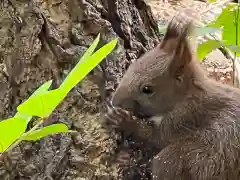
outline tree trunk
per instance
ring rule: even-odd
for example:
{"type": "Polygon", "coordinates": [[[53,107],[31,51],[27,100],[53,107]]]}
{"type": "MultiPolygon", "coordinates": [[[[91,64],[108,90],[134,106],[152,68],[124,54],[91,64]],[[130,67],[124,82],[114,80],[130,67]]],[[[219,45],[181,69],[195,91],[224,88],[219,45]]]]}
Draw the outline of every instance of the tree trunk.
{"type": "MultiPolygon", "coordinates": [[[[38,142],[24,142],[5,157],[3,162],[0,162],[0,179],[19,180],[48,180],[52,179],[57,180],[104,179],[122,179],[122,169],[116,166],[114,158],[121,147],[124,141],[135,142],[134,138],[130,140],[124,135],[104,129],[101,125],[101,121],[104,110],[104,103],[114,90],[122,75],[132,61],[156,45],[159,40],[158,28],[150,8],[144,0],[71,0],[66,1],[60,0],[0,0],[0,56],[1,64],[0,73],[1,77],[0,82],[1,91],[0,96],[0,115],[2,120],[15,114],[17,105],[30,96],[32,92],[44,82],[50,79],[54,80],[54,88],[58,86],[78,61],[78,57],[82,55],[100,32],[101,38],[100,46],[116,37],[120,37],[117,48],[75,88],[71,92],[54,112],[45,124],[60,122],[67,124],[71,129],[79,131],[75,134],[57,134],[42,139],[38,142]]],[[[139,165],[126,171],[131,175],[124,179],[136,177],[139,165]]],[[[142,153],[134,152],[134,158],[142,160],[141,156],[145,153],[153,154],[141,147],[142,153]]],[[[137,175],[147,179],[146,175],[137,175]]],[[[134,145],[129,149],[134,150],[134,145]]]]}

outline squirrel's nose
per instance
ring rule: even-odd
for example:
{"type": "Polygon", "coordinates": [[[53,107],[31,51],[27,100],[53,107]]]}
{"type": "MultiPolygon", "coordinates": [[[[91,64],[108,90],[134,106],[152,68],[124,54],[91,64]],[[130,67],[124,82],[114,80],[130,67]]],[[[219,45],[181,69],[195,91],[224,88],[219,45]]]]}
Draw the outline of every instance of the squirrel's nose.
{"type": "Polygon", "coordinates": [[[116,91],[113,96],[111,100],[111,102],[112,106],[121,108],[128,111],[133,112],[135,108],[134,106],[134,102],[133,101],[129,96],[123,95],[118,91],[116,91]]]}

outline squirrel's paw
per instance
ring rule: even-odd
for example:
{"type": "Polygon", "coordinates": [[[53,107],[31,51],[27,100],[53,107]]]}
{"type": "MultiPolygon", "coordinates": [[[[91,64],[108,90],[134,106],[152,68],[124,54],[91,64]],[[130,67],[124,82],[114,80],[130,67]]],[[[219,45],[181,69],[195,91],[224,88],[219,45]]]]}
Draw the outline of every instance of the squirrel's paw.
{"type": "Polygon", "coordinates": [[[122,150],[122,151],[119,152],[116,157],[115,162],[115,163],[119,168],[124,169],[128,168],[130,164],[131,158],[130,152],[122,150]]]}
{"type": "Polygon", "coordinates": [[[130,113],[122,109],[114,107],[108,107],[107,109],[107,113],[105,115],[105,119],[106,125],[111,126],[113,128],[118,128],[122,122],[127,121],[131,121],[132,119],[132,117],[130,113]]]}

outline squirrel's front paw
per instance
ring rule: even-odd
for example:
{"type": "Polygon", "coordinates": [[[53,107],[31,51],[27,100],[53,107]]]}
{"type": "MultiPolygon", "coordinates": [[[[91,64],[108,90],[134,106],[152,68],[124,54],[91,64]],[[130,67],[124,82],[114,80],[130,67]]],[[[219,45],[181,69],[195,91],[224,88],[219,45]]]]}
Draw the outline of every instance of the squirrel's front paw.
{"type": "Polygon", "coordinates": [[[113,107],[108,107],[107,109],[107,113],[105,115],[105,123],[107,126],[111,126],[113,128],[119,128],[123,122],[127,121],[131,121],[132,119],[132,117],[130,113],[126,111],[119,108],[113,107]]]}
{"type": "Polygon", "coordinates": [[[123,170],[127,168],[129,168],[130,163],[131,159],[131,154],[130,150],[121,150],[120,152],[116,154],[115,160],[113,164],[114,164],[123,170]]]}

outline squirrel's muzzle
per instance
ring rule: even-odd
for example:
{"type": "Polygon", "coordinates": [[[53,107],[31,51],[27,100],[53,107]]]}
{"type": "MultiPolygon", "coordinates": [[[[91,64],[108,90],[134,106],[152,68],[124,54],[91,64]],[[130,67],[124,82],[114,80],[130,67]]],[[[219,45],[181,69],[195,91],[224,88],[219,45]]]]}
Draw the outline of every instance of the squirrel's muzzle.
{"type": "Polygon", "coordinates": [[[128,111],[133,112],[133,111],[135,108],[132,100],[128,98],[124,98],[124,96],[119,96],[119,95],[115,93],[113,97],[112,98],[111,102],[112,106],[121,108],[128,111]]]}
{"type": "Polygon", "coordinates": [[[117,107],[123,109],[132,113],[132,115],[141,118],[147,119],[152,116],[151,115],[144,111],[144,110],[139,103],[131,98],[127,98],[121,97],[116,92],[112,98],[111,103],[113,107],[117,107]]]}

